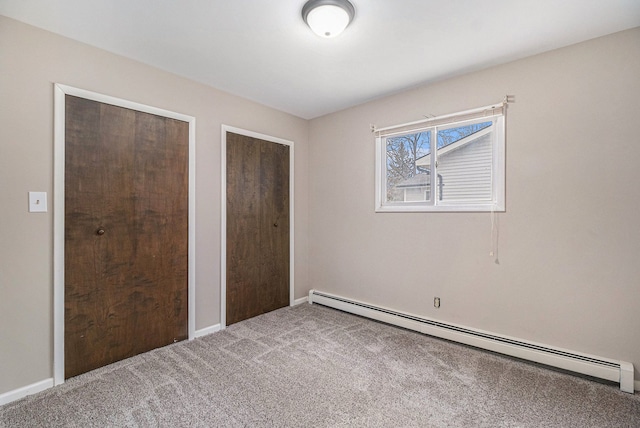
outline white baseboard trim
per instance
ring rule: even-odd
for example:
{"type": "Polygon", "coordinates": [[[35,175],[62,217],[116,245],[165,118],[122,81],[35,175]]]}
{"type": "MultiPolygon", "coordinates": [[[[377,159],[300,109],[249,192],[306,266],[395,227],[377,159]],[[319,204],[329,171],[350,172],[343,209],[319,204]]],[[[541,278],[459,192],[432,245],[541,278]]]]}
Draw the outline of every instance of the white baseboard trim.
{"type": "Polygon", "coordinates": [[[195,333],[194,338],[198,338],[207,335],[217,332],[221,330],[221,328],[220,324],[216,324],[202,329],[196,330],[195,333]]]}
{"type": "Polygon", "coordinates": [[[636,380],[634,383],[634,389],[636,392],[640,392],[640,380],[636,380]]]}
{"type": "Polygon", "coordinates": [[[307,303],[308,301],[308,296],[303,297],[298,299],[295,299],[292,306],[296,306],[300,304],[307,303]]]}
{"type": "Polygon", "coordinates": [[[8,404],[9,403],[25,397],[45,390],[50,388],[54,386],[54,378],[50,378],[1,394],[0,395],[0,405],[8,404]]]}

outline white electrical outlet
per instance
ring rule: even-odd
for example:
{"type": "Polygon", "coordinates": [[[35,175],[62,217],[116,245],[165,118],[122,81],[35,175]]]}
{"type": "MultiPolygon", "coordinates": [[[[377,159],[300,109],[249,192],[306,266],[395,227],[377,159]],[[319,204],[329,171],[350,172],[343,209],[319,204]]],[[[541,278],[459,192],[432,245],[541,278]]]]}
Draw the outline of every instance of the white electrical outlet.
{"type": "Polygon", "coordinates": [[[434,297],[434,306],[435,308],[439,308],[440,306],[440,298],[438,297],[434,297]]]}

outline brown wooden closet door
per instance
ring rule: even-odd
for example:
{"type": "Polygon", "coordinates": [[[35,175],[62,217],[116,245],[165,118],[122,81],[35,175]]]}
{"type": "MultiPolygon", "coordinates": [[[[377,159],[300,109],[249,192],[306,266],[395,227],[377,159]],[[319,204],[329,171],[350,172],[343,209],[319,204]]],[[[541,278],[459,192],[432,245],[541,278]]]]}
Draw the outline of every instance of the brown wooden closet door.
{"type": "Polygon", "coordinates": [[[70,377],[188,337],[188,123],[66,95],[65,195],[65,378],[70,377]]]}
{"type": "Polygon", "coordinates": [[[290,264],[289,235],[289,146],[228,132],[227,137],[227,220],[226,321],[227,325],[289,305],[290,264]]]}

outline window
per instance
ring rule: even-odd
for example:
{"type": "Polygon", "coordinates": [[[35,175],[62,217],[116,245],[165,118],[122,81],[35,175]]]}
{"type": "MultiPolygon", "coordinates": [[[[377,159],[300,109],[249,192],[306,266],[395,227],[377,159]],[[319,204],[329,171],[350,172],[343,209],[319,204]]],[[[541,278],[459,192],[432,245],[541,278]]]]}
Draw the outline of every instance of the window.
{"type": "Polygon", "coordinates": [[[504,169],[505,126],[504,121],[505,104],[497,105],[398,126],[375,130],[376,135],[376,211],[504,211],[504,169]]]}

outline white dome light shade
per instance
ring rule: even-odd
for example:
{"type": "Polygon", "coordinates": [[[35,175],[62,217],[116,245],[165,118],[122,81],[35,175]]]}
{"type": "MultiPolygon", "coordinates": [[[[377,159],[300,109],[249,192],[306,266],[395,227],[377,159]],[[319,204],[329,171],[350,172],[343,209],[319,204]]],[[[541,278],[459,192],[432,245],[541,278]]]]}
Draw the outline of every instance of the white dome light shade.
{"type": "Polygon", "coordinates": [[[354,15],[354,9],[351,3],[346,0],[310,0],[304,6],[302,10],[302,16],[313,32],[324,38],[330,38],[339,35],[350,23],[354,15]]]}
{"type": "Polygon", "coordinates": [[[307,22],[310,28],[317,34],[322,37],[333,37],[338,35],[346,28],[349,23],[349,17],[346,11],[336,6],[328,5],[324,5],[316,8],[309,12],[307,18],[307,22]]]}

